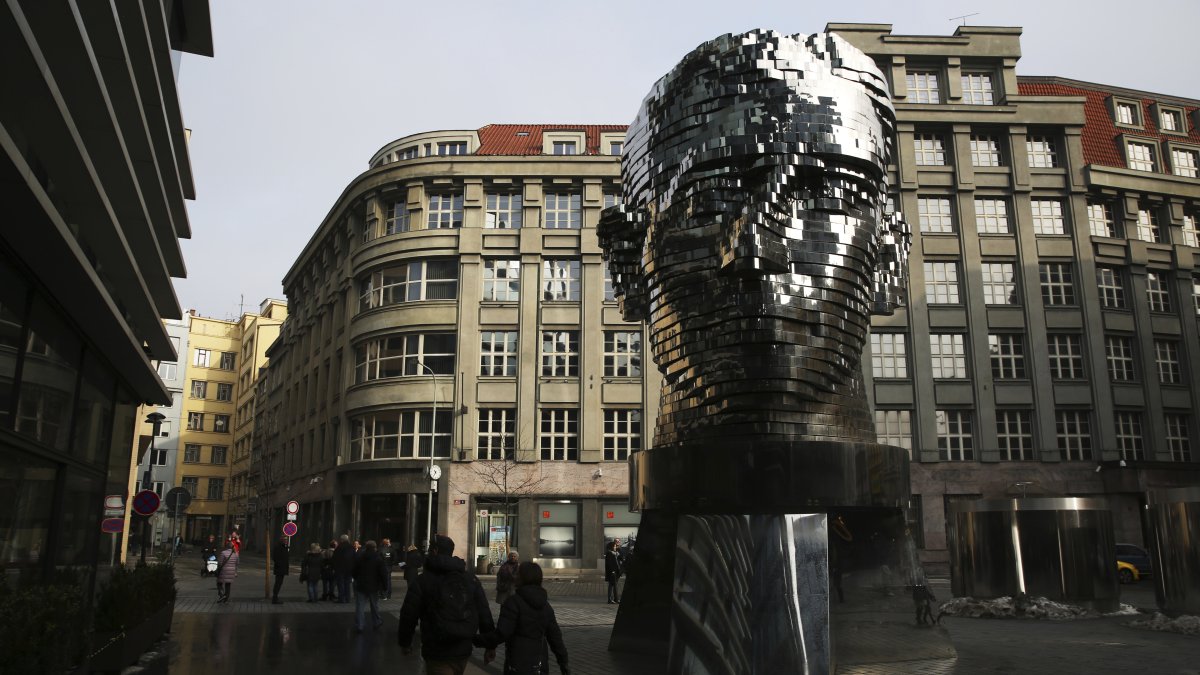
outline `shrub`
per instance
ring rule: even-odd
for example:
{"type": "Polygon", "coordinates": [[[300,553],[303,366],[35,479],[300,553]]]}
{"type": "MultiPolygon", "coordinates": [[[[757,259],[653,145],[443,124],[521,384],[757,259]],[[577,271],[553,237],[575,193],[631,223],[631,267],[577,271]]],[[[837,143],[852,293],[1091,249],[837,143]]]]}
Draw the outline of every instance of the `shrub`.
{"type": "Polygon", "coordinates": [[[86,625],[84,592],[77,580],[63,579],[54,582],[42,583],[26,580],[11,587],[7,579],[0,576],[0,672],[7,673],[64,672],[82,661],[85,633],[80,627],[86,625]]]}
{"type": "Polygon", "coordinates": [[[167,565],[140,565],[131,570],[119,567],[103,586],[96,603],[95,630],[99,632],[119,632],[141,623],[154,613],[175,599],[176,591],[173,566],[167,565]]]}

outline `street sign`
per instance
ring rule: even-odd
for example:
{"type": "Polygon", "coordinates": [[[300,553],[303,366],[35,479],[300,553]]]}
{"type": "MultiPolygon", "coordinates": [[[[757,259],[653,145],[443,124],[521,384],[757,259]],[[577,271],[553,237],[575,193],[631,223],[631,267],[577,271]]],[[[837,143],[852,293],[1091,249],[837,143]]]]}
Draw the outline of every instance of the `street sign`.
{"type": "Polygon", "coordinates": [[[185,489],[181,487],[177,487],[168,491],[164,499],[165,504],[169,513],[173,515],[185,511],[188,507],[192,499],[191,494],[185,489]]]}
{"type": "Polygon", "coordinates": [[[107,518],[102,521],[101,526],[102,532],[114,534],[119,533],[124,529],[124,518],[107,518]]]}
{"type": "Polygon", "coordinates": [[[486,517],[490,514],[488,510],[480,510],[479,514],[481,518],[482,517],[486,517]]]}
{"type": "Polygon", "coordinates": [[[293,522],[288,522],[283,525],[282,531],[285,536],[291,537],[295,536],[298,531],[298,526],[293,522]]]}
{"type": "Polygon", "coordinates": [[[288,514],[297,514],[299,509],[299,504],[295,501],[289,501],[286,506],[286,510],[288,514]]]}
{"type": "Polygon", "coordinates": [[[151,490],[143,490],[135,495],[132,502],[132,508],[135,513],[147,516],[151,515],[157,511],[161,504],[161,500],[157,494],[151,490]]]}
{"type": "Polygon", "coordinates": [[[292,513],[288,513],[287,515],[286,513],[286,520],[292,522],[297,521],[297,515],[292,513]]]}
{"type": "Polygon", "coordinates": [[[125,499],[124,495],[109,495],[105,497],[104,504],[104,508],[107,510],[119,510],[123,511],[125,506],[125,499]]]}

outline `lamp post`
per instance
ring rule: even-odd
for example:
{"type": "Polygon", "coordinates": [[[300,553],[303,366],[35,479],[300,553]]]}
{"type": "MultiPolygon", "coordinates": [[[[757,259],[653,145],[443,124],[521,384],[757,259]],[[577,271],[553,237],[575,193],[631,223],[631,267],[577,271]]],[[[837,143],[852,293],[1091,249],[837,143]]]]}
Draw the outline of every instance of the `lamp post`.
{"type": "Polygon", "coordinates": [[[436,444],[437,418],[436,419],[438,405],[437,396],[437,375],[434,371],[421,361],[416,362],[431,376],[433,393],[432,402],[433,402],[431,428],[431,438],[429,464],[427,471],[427,478],[429,482],[427,508],[426,545],[428,549],[432,544],[432,520],[434,484],[441,471],[435,471],[434,459],[436,444]]]}
{"type": "MultiPolygon", "coordinates": [[[[141,490],[148,490],[152,488],[152,468],[156,453],[155,441],[160,431],[161,425],[166,416],[157,412],[148,414],[145,421],[153,426],[146,466],[143,476],[141,490]]],[[[149,516],[142,516],[140,564],[146,565],[146,547],[148,536],[148,530],[149,516]]]]}

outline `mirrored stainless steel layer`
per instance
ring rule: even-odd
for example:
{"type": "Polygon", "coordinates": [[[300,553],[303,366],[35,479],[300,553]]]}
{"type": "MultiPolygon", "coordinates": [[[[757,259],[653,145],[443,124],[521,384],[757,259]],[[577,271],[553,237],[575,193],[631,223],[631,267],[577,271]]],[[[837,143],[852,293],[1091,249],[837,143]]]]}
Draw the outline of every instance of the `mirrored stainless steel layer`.
{"type": "Polygon", "coordinates": [[[1154,538],[1152,555],[1154,580],[1158,607],[1168,614],[1200,614],[1200,487],[1151,490],[1148,495],[1148,511],[1154,538]]]}
{"type": "Polygon", "coordinates": [[[991,598],[1022,593],[1111,611],[1117,608],[1119,598],[1112,516],[1104,500],[1079,498],[1035,498],[1004,500],[982,500],[950,504],[947,532],[951,569],[952,590],[955,596],[991,598]]]}
{"type": "Polygon", "coordinates": [[[830,672],[828,531],[826,514],[795,515],[681,516],[676,544],[669,667],[671,673],[707,673],[713,675],[737,675],[761,673],[805,673],[816,675],[830,672]]]}

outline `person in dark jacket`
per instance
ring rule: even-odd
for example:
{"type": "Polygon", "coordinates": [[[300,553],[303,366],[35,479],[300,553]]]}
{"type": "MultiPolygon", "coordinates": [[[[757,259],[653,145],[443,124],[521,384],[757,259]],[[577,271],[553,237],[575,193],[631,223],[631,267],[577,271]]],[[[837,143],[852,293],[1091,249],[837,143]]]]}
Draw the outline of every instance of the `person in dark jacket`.
{"type": "Polygon", "coordinates": [[[516,576],[519,566],[519,552],[515,550],[509,550],[506,562],[501,565],[497,571],[496,576],[496,602],[502,605],[507,599],[513,595],[516,584],[516,576]]]}
{"type": "MultiPolygon", "coordinates": [[[[486,595],[479,580],[467,571],[465,562],[460,558],[452,556],[455,544],[450,538],[435,534],[429,554],[425,561],[425,571],[408,588],[400,613],[398,639],[403,655],[411,654],[411,643],[419,621],[422,634],[422,653],[428,675],[438,675],[444,673],[462,674],[473,648],[473,636],[482,633],[491,633],[495,628],[486,595]],[[449,584],[464,585],[470,597],[464,599],[474,605],[475,632],[468,636],[448,634],[438,613],[445,614],[443,587],[449,584]]],[[[496,653],[490,648],[484,656],[490,661],[496,653]]]]}
{"type": "Polygon", "coordinates": [[[607,547],[605,554],[605,579],[607,583],[608,604],[614,604],[619,603],[618,584],[619,579],[622,573],[622,564],[617,541],[612,541],[607,547]]]}
{"type": "Polygon", "coordinates": [[[389,538],[383,538],[379,548],[379,554],[383,561],[387,569],[387,573],[386,582],[383,589],[380,590],[380,599],[390,599],[392,590],[392,570],[398,561],[396,551],[393,547],[389,538]]]}
{"type": "Polygon", "coordinates": [[[425,557],[419,549],[414,545],[410,545],[407,550],[405,561],[404,576],[406,583],[410,586],[415,582],[420,573],[421,569],[425,563],[425,557]]]}
{"type": "Polygon", "coordinates": [[[307,585],[308,597],[307,603],[317,603],[318,585],[321,579],[321,573],[323,561],[322,550],[319,544],[314,542],[305,556],[301,564],[301,581],[307,585]]]}
{"type": "Polygon", "coordinates": [[[322,593],[320,599],[323,601],[336,599],[334,588],[335,572],[333,562],[333,553],[336,548],[338,543],[336,539],[331,541],[329,547],[322,550],[322,563],[320,569],[320,578],[322,582],[322,593]]]}
{"type": "MultiPolygon", "coordinates": [[[[549,651],[553,650],[562,675],[569,675],[567,651],[553,610],[548,601],[548,595],[541,585],[543,576],[540,566],[531,562],[519,564],[516,591],[502,606],[495,631],[482,633],[475,641],[477,645],[493,650],[500,642],[506,645],[504,672],[523,675],[549,675],[549,651]]],[[[485,656],[485,664],[491,660],[485,656]]]]}
{"type": "Polygon", "coordinates": [[[385,588],[388,573],[388,569],[373,540],[368,540],[355,561],[353,572],[355,591],[355,622],[356,630],[361,633],[364,629],[364,604],[369,605],[374,628],[382,627],[383,621],[378,612],[378,601],[380,592],[385,588]]]}
{"type": "Polygon", "coordinates": [[[350,584],[354,568],[355,554],[348,535],[342,534],[332,556],[338,598],[337,603],[347,604],[350,602],[350,584]]]}
{"type": "Polygon", "coordinates": [[[289,552],[288,539],[286,536],[282,536],[273,548],[271,552],[273,572],[275,579],[272,596],[272,604],[284,604],[279,598],[279,593],[282,587],[284,579],[289,573],[289,552]]]}

